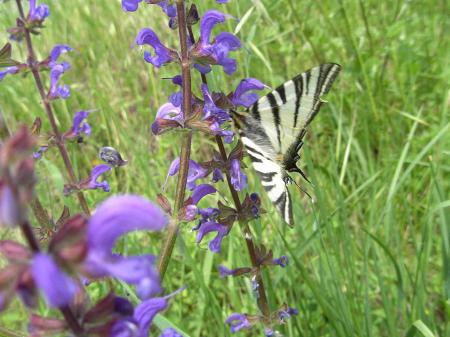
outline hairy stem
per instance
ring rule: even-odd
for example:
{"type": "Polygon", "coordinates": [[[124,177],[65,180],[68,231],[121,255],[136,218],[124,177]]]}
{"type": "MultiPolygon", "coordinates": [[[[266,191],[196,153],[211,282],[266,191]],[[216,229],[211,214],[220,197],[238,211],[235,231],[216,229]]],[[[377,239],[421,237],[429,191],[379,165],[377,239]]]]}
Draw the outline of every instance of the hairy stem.
{"type": "MultiPolygon", "coordinates": [[[[160,255],[158,264],[158,268],[161,280],[163,280],[166,271],[170,260],[177,237],[178,231],[178,214],[183,204],[185,197],[185,192],[188,172],[192,138],[192,132],[190,131],[184,135],[181,143],[180,166],[177,183],[174,210],[175,221],[173,225],[169,226],[167,236],[160,255]]],[[[191,115],[191,83],[190,64],[187,41],[187,29],[185,7],[184,0],[177,0],[176,4],[177,10],[178,27],[181,53],[182,82],[183,98],[183,111],[185,120],[191,115]]]]}
{"type": "MultiPolygon", "coordinates": [[[[37,62],[31,38],[31,34],[28,28],[24,27],[24,31],[28,54],[28,65],[31,70],[45,110],[55,137],[57,146],[61,155],[69,177],[69,182],[73,184],[77,182],[73,167],[63,140],[59,131],[53,111],[44,89],[39,70],[36,66],[37,62]]],[[[82,192],[78,190],[77,196],[84,213],[90,216],[90,211],[85,198],[82,192]]],[[[17,5],[22,22],[26,20],[22,5],[21,0],[16,0],[17,5]]]]}
{"type": "MultiPolygon", "coordinates": [[[[247,223],[242,221],[239,222],[245,239],[252,266],[258,267],[255,245],[251,231],[247,223]]],[[[270,317],[270,310],[267,299],[264,283],[260,273],[257,274],[258,292],[258,300],[257,298],[258,307],[265,317],[270,317]]],[[[229,170],[225,168],[225,172],[229,188],[235,207],[238,212],[241,212],[242,208],[238,193],[234,188],[231,182],[231,176],[229,170]]],[[[218,146],[222,161],[227,161],[227,154],[222,140],[220,136],[216,136],[215,140],[218,146]]],[[[188,28],[192,45],[195,43],[195,37],[190,26],[188,28]]],[[[207,79],[205,74],[201,74],[202,82],[207,85],[207,79]]]]}
{"type": "MultiPolygon", "coordinates": [[[[85,337],[83,329],[77,320],[74,314],[68,306],[63,308],[58,308],[64,317],[70,330],[78,337],[85,337]]],[[[41,251],[39,243],[35,236],[32,228],[28,221],[24,221],[20,226],[22,232],[29,246],[33,253],[37,253],[41,251]]]]}

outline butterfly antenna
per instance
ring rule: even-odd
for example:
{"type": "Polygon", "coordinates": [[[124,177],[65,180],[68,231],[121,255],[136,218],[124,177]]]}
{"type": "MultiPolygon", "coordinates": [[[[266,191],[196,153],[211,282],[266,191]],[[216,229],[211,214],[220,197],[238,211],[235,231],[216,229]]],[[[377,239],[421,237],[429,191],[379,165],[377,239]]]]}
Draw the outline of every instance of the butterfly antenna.
{"type": "Polygon", "coordinates": [[[309,197],[312,202],[313,200],[313,199],[311,195],[305,190],[294,180],[292,180],[299,189],[309,197]]]}

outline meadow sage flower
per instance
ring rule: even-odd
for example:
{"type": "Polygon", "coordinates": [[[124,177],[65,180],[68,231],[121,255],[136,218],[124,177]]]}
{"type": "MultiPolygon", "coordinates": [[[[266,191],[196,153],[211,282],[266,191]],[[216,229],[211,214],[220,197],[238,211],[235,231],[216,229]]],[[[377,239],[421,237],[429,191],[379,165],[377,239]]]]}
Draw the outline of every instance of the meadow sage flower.
{"type": "Polygon", "coordinates": [[[246,78],[241,81],[233,94],[231,99],[232,103],[236,106],[243,106],[248,108],[254,104],[259,98],[257,94],[252,92],[248,93],[249,91],[258,90],[262,90],[266,87],[263,83],[256,79],[252,78],[246,78]]]}
{"type": "MultiPolygon", "coordinates": [[[[49,62],[49,66],[52,68],[57,65],[58,60],[61,55],[68,52],[73,51],[73,47],[72,49],[69,45],[59,44],[54,46],[51,52],[48,60],[49,62]]],[[[70,67],[69,63],[65,62],[60,63],[63,67],[65,71],[69,69],[70,67]]]]}
{"type": "Polygon", "coordinates": [[[158,109],[155,120],[152,124],[151,127],[152,132],[154,135],[158,135],[169,130],[173,128],[180,127],[184,126],[184,120],[183,113],[180,108],[180,106],[176,106],[169,102],[164,104],[158,109]]]}
{"type": "Polygon", "coordinates": [[[75,113],[72,124],[72,128],[62,136],[65,139],[72,139],[80,137],[83,134],[87,136],[91,136],[91,128],[89,124],[85,121],[89,115],[94,110],[82,110],[75,113]]]}
{"type": "Polygon", "coordinates": [[[15,66],[10,66],[12,67],[6,67],[4,70],[0,71],[0,81],[2,81],[6,75],[11,74],[15,74],[19,72],[19,67],[15,66]]]}
{"type": "Polygon", "coordinates": [[[155,257],[151,255],[143,255],[126,257],[112,252],[116,241],[122,236],[129,232],[138,230],[161,231],[169,221],[164,212],[158,207],[143,197],[130,195],[110,197],[100,205],[89,221],[87,234],[89,251],[86,260],[86,270],[93,277],[113,276],[126,282],[137,286],[137,291],[140,298],[146,299],[161,290],[158,273],[154,265],[155,257]]]}
{"type": "MultiPolygon", "coordinates": [[[[189,166],[187,180],[187,189],[192,190],[197,186],[196,183],[197,180],[206,177],[208,173],[208,170],[204,168],[199,164],[193,160],[189,160],[189,166]]],[[[180,159],[178,156],[171,164],[168,172],[168,176],[173,176],[178,173],[180,166],[180,159]]]]}
{"type": "Polygon", "coordinates": [[[278,265],[284,268],[289,264],[289,260],[288,256],[282,256],[279,258],[273,259],[272,262],[276,265],[278,265]]]}
{"type": "Polygon", "coordinates": [[[240,161],[237,159],[232,159],[231,164],[230,172],[231,176],[231,182],[233,186],[236,191],[240,191],[246,187],[247,183],[247,177],[243,172],[241,169],[240,165],[240,161]]]}
{"type": "Polygon", "coordinates": [[[110,187],[108,182],[104,180],[104,181],[99,182],[98,179],[105,173],[110,171],[111,170],[111,166],[106,164],[101,164],[96,166],[92,169],[90,177],[82,184],[81,185],[81,189],[96,189],[100,188],[104,190],[102,191],[108,192],[110,191],[110,187]]]}
{"type": "Polygon", "coordinates": [[[246,329],[251,327],[251,325],[246,315],[245,314],[233,313],[226,319],[225,323],[229,325],[230,327],[231,332],[234,333],[238,332],[239,330],[246,329]]]}
{"type": "Polygon", "coordinates": [[[34,21],[42,22],[43,21],[50,15],[50,11],[48,6],[45,4],[41,4],[36,7],[36,0],[30,0],[29,3],[29,11],[28,16],[29,20],[34,21]]]}
{"type": "Polygon", "coordinates": [[[227,226],[221,224],[214,221],[209,221],[201,224],[198,230],[196,241],[198,245],[202,241],[204,236],[212,232],[217,232],[216,236],[210,242],[209,240],[208,246],[211,251],[218,254],[221,250],[221,246],[223,238],[229,233],[230,228],[227,226]]]}
{"type": "Polygon", "coordinates": [[[150,45],[154,50],[155,55],[153,57],[150,52],[146,51],[144,53],[144,60],[149,63],[153,64],[155,67],[160,68],[161,66],[174,61],[177,57],[177,53],[175,51],[168,48],[161,43],[158,37],[152,29],[148,28],[143,28],[138,34],[135,41],[137,45],[150,45]]]}
{"type": "Polygon", "coordinates": [[[62,75],[66,70],[65,66],[60,64],[56,64],[55,66],[51,68],[50,73],[50,88],[49,93],[48,95],[50,99],[55,99],[59,98],[66,99],[70,96],[70,90],[68,86],[66,85],[59,85],[59,81],[62,75]]]}

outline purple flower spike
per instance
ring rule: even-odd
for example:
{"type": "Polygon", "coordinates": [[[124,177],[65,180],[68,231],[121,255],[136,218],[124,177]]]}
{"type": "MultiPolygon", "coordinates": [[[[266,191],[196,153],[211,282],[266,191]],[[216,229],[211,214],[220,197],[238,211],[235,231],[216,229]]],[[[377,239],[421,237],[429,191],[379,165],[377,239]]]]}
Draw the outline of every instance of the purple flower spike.
{"type": "Polygon", "coordinates": [[[2,81],[5,76],[9,74],[15,74],[19,72],[19,68],[16,66],[10,66],[12,67],[7,67],[2,71],[0,71],[0,81],[2,81]]]}
{"type": "Polygon", "coordinates": [[[296,315],[294,316],[298,315],[299,311],[298,310],[294,308],[288,307],[287,310],[280,310],[278,313],[280,321],[285,322],[283,321],[287,321],[286,320],[291,318],[291,316],[296,315]]]}
{"type": "Polygon", "coordinates": [[[225,322],[225,323],[229,325],[230,327],[231,332],[234,333],[238,332],[240,330],[249,328],[251,325],[246,315],[237,313],[234,313],[229,316],[225,322]]]}
{"type": "Polygon", "coordinates": [[[248,108],[252,105],[258,100],[259,96],[255,93],[248,93],[248,91],[257,90],[262,90],[266,87],[263,83],[256,79],[252,78],[242,79],[237,87],[234,93],[231,102],[236,106],[240,105],[248,108]]]}
{"type": "Polygon", "coordinates": [[[289,260],[288,256],[281,256],[280,258],[274,259],[271,261],[276,265],[278,265],[284,268],[289,264],[289,260]]]}
{"type": "Polygon", "coordinates": [[[102,188],[105,192],[109,192],[111,190],[107,181],[98,182],[99,177],[105,173],[111,170],[111,166],[110,166],[106,164],[100,164],[102,165],[98,165],[93,168],[91,173],[89,182],[86,188],[89,189],[93,189],[102,188]]]}
{"type": "Polygon", "coordinates": [[[245,187],[247,183],[247,179],[246,175],[242,172],[240,168],[240,164],[238,159],[233,159],[231,162],[231,181],[233,186],[236,191],[240,191],[245,188],[245,187]]]}
{"type": "Polygon", "coordinates": [[[28,18],[33,21],[43,21],[50,15],[50,11],[47,5],[46,4],[42,4],[36,7],[36,0],[30,0],[29,2],[30,4],[28,18]]]}
{"type": "MultiPolygon", "coordinates": [[[[56,63],[61,54],[71,51],[74,49],[67,45],[61,45],[63,44],[59,45],[55,45],[50,54],[49,61],[50,59],[49,65],[50,67],[54,67],[57,63],[56,63]]],[[[65,68],[67,67],[67,63],[66,62],[65,68]]]]}
{"type": "Polygon", "coordinates": [[[143,28],[138,34],[135,41],[137,45],[150,45],[154,50],[156,56],[151,56],[151,54],[147,51],[144,52],[144,57],[145,61],[152,64],[159,69],[163,65],[174,61],[176,54],[174,51],[169,49],[162,44],[157,36],[154,31],[148,28],[143,28]]]}
{"type": "Polygon", "coordinates": [[[219,253],[221,250],[221,244],[223,239],[229,232],[229,227],[225,226],[213,221],[202,223],[198,231],[196,240],[197,244],[200,243],[205,235],[211,232],[217,232],[216,237],[210,241],[208,245],[210,250],[215,253],[219,253]]]}
{"type": "Polygon", "coordinates": [[[70,90],[68,86],[66,85],[58,86],[58,82],[60,78],[65,71],[65,67],[60,64],[58,64],[51,68],[50,75],[50,86],[49,97],[52,99],[61,98],[65,99],[69,97],[70,95],[70,90]]]}
{"type": "Polygon", "coordinates": [[[133,12],[137,10],[139,5],[139,3],[143,0],[122,0],[122,8],[124,11],[133,12]]]}
{"type": "Polygon", "coordinates": [[[191,198],[192,196],[192,203],[195,205],[197,205],[200,200],[206,195],[215,193],[217,190],[212,186],[208,184],[201,184],[194,188],[191,198]]]}
{"type": "Polygon", "coordinates": [[[37,286],[44,294],[50,306],[57,308],[65,307],[70,304],[78,290],[76,283],[58,267],[52,257],[52,256],[42,253],[36,253],[33,258],[31,270],[34,280],[37,286]]]}
{"type": "Polygon", "coordinates": [[[131,284],[137,285],[138,294],[142,298],[147,298],[161,289],[157,270],[154,266],[155,257],[150,255],[126,257],[112,252],[115,242],[122,236],[129,232],[137,230],[145,230],[158,231],[163,229],[169,221],[161,209],[143,197],[128,195],[109,198],[99,206],[90,220],[87,234],[89,251],[86,262],[86,268],[89,274],[95,277],[113,276],[131,284]]]}

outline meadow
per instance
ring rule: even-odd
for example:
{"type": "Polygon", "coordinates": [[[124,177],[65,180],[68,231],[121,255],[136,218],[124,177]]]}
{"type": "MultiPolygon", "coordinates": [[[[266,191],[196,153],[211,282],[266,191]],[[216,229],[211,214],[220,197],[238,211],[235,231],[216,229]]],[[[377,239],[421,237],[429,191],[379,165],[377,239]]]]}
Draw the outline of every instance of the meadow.
{"type": "MultiPolygon", "coordinates": [[[[307,135],[299,164],[313,183],[309,184],[297,176],[296,181],[312,196],[312,200],[294,185],[290,187],[294,208],[295,227],[289,228],[284,224],[266,196],[247,157],[248,191],[260,192],[267,214],[251,224],[258,241],[273,249],[275,256],[288,255],[291,261],[287,269],[269,269],[264,276],[271,309],[285,303],[299,310],[299,315],[278,330],[284,336],[377,337],[450,336],[450,72],[449,5],[446,1],[268,0],[232,0],[218,9],[242,20],[228,20],[223,28],[238,35],[244,47],[234,55],[238,58],[238,71],[232,78],[215,71],[209,77],[210,87],[231,91],[243,77],[254,77],[273,87],[318,64],[329,61],[341,64],[343,69],[307,135]]],[[[68,146],[78,176],[87,176],[93,164],[98,164],[97,153],[101,146],[114,146],[130,163],[110,175],[111,194],[138,193],[154,201],[164,185],[169,164],[179,153],[178,134],[154,136],[150,132],[150,126],[158,109],[173,90],[173,85],[161,78],[174,76],[179,72],[174,65],[155,70],[143,61],[141,50],[132,46],[137,32],[144,27],[152,27],[166,44],[177,47],[177,34],[166,29],[166,19],[158,8],[146,7],[135,13],[123,13],[119,1],[47,0],[51,15],[42,34],[33,38],[38,54],[44,59],[55,43],[67,43],[77,51],[67,56],[73,67],[63,78],[72,88],[71,98],[53,103],[61,130],[69,129],[73,112],[83,109],[99,109],[89,117],[94,133],[82,143],[72,143],[68,146]]],[[[221,254],[212,254],[204,243],[197,247],[190,225],[181,229],[164,284],[168,293],[184,285],[187,289],[176,297],[168,311],[156,318],[156,327],[175,326],[188,337],[232,336],[224,321],[231,312],[257,312],[248,278],[218,278],[217,265],[244,266],[249,264],[244,240],[237,226],[225,240],[221,254]]],[[[36,116],[43,117],[43,130],[49,129],[32,77],[8,76],[0,84],[0,112],[11,130],[23,123],[31,125],[36,116]]],[[[53,216],[58,217],[64,203],[74,210],[80,210],[76,198],[61,196],[66,172],[55,148],[38,163],[38,195],[53,216]]],[[[162,245],[163,234],[129,234],[116,248],[125,254],[158,253],[162,245]]],[[[26,309],[18,301],[0,316],[0,336],[26,336],[26,309]]],[[[8,40],[6,29],[14,24],[17,14],[14,1],[0,2],[0,46],[8,40]]],[[[202,135],[194,135],[192,157],[199,162],[211,156],[216,144],[202,135]]],[[[110,194],[90,190],[86,195],[91,208],[110,194]]],[[[89,287],[93,298],[107,292],[107,285],[99,283],[89,287]]],[[[26,56],[23,46],[13,43],[13,58],[24,60],[26,56]]],[[[170,177],[166,186],[166,195],[173,200],[176,180],[170,177]]],[[[218,6],[215,1],[197,1],[200,12],[218,6]]],[[[135,300],[132,290],[117,282],[117,290],[135,300]]],[[[229,193],[224,183],[216,200],[229,201],[229,193]]],[[[0,238],[18,236],[16,231],[1,229],[0,238]]],[[[263,335],[261,331],[239,332],[239,336],[263,335]]],[[[193,77],[194,92],[199,92],[200,77],[193,77]]]]}

